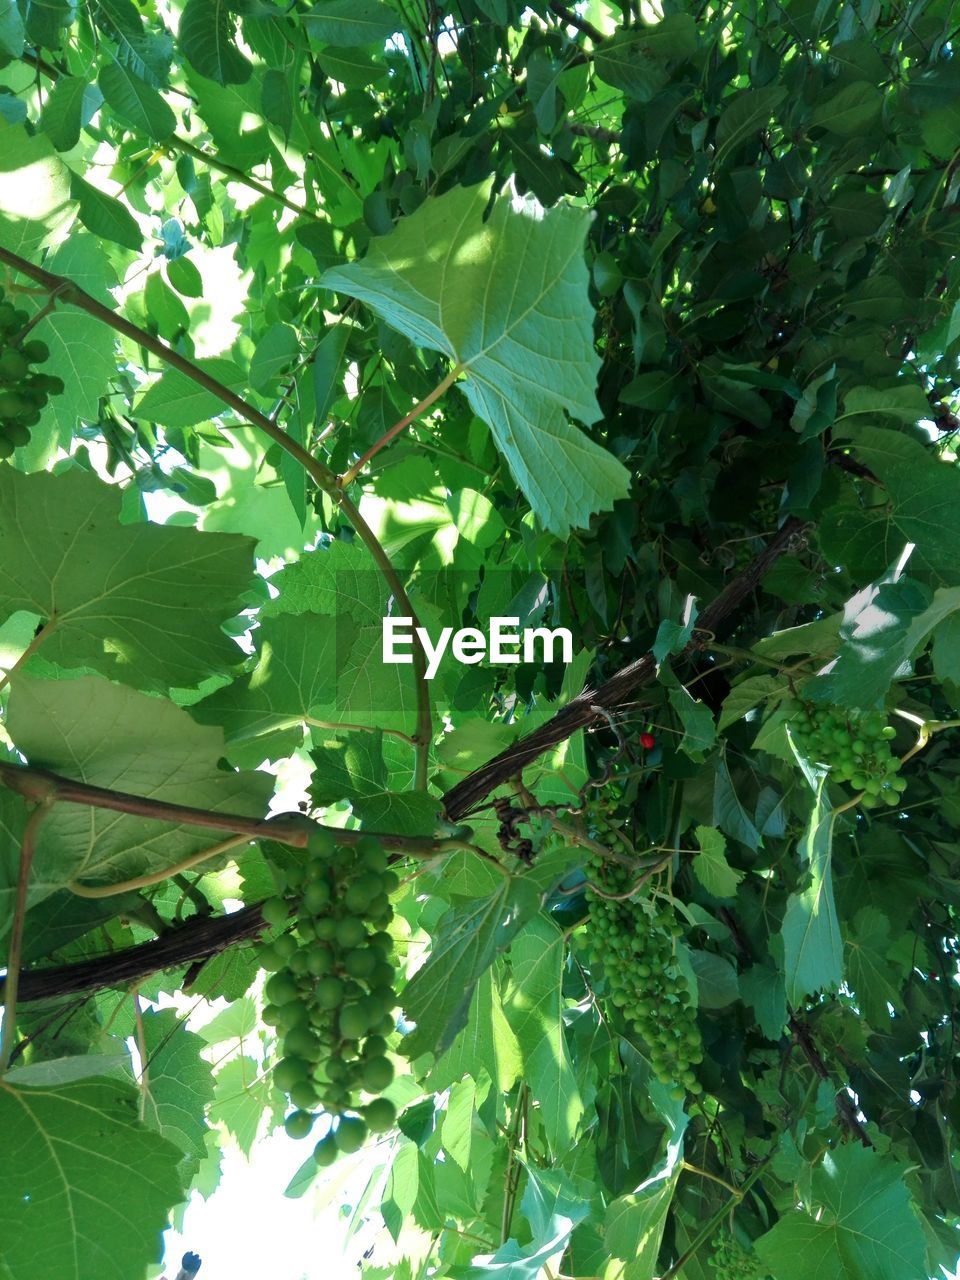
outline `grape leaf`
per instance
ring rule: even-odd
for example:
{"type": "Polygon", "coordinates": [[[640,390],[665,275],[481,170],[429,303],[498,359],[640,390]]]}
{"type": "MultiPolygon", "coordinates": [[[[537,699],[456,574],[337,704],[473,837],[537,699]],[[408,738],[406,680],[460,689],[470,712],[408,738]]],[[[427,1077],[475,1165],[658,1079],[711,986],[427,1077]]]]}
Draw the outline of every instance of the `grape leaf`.
{"type": "Polygon", "coordinates": [[[215,1093],[210,1065],[199,1056],[206,1045],[205,1039],[187,1030],[173,1010],[167,1009],[158,1012],[148,1011],[143,1014],[144,1045],[146,1050],[146,1071],[142,1084],[146,1104],[144,1119],[186,1154],[202,1159],[206,1155],[205,1138],[208,1128],[203,1112],[215,1093]]]}
{"type": "Polygon", "coordinates": [[[464,1271],[464,1280],[535,1280],[544,1273],[550,1261],[562,1255],[576,1226],[586,1219],[591,1210],[591,1203],[582,1180],[559,1169],[538,1168],[531,1165],[526,1168],[527,1183],[521,1202],[521,1209],[530,1226],[532,1238],[522,1245],[512,1236],[493,1255],[476,1257],[474,1265],[464,1271]]]}
{"type": "Polygon", "coordinates": [[[679,1118],[670,1123],[666,1152],[661,1161],[633,1193],[615,1199],[605,1208],[604,1241],[607,1251],[622,1264],[615,1273],[627,1280],[645,1280],[654,1273],[669,1209],[680,1173],[684,1134],[687,1120],[681,1108],[679,1118]]]}
{"type": "Polygon", "coordinates": [[[737,886],[743,878],[744,873],[731,867],[726,859],[725,852],[726,843],[722,833],[713,827],[700,825],[696,827],[695,836],[700,852],[693,862],[694,873],[707,891],[717,898],[730,899],[735,896],[737,886]]]}
{"type": "Polygon", "coordinates": [[[852,1142],[828,1152],[813,1173],[811,1193],[803,1209],[786,1213],[772,1230],[755,1242],[755,1250],[780,1280],[925,1280],[929,1275],[924,1234],[903,1179],[907,1170],[897,1162],[852,1142]]]}
{"type": "Polygon", "coordinates": [[[122,491],[80,470],[26,476],[6,467],[0,473],[0,609],[6,615],[22,609],[40,615],[49,625],[42,647],[43,657],[64,667],[85,667],[148,690],[195,686],[208,675],[229,673],[241,654],[219,626],[242,607],[241,596],[252,576],[252,539],[237,536],[205,533],[193,529],[120,523],[122,491]]]}
{"type": "Polygon", "coordinates": [[[529,204],[519,208],[504,198],[496,200],[487,221],[481,221],[491,190],[489,181],[472,188],[458,188],[426,202],[389,235],[373,240],[364,261],[328,270],[321,279],[326,286],[359,298],[413,341],[450,356],[466,373],[465,393],[472,409],[487,423],[514,476],[545,526],[562,537],[572,526],[585,528],[592,512],[608,509],[628,492],[629,476],[622,464],[568,421],[567,414],[589,425],[601,416],[594,391],[599,364],[594,348],[583,245],[590,218],[582,210],[561,206],[542,214],[529,204]]]}
{"type": "Polygon", "coordinates": [[[271,752],[271,734],[295,728],[295,734],[283,740],[283,755],[288,755],[302,742],[302,725],[313,716],[318,720],[329,719],[336,702],[337,651],[342,647],[349,648],[354,632],[350,617],[340,620],[312,613],[267,618],[255,633],[259,659],[251,672],[218,690],[191,708],[191,715],[201,723],[221,725],[228,747],[246,746],[243,752],[230,751],[234,762],[255,765],[271,752]]]}
{"type": "Polygon", "coordinates": [[[497,964],[482,974],[474,989],[466,1024],[455,1037],[450,1047],[437,1061],[430,1074],[428,1088],[442,1090],[469,1072],[475,1075],[484,1069],[499,1091],[507,1091],[521,1074],[523,1062],[520,1047],[504,1012],[496,976],[497,964]]]}
{"type": "Polygon", "coordinates": [[[215,1078],[215,1097],[209,1111],[210,1123],[222,1123],[235,1139],[243,1152],[249,1155],[268,1113],[283,1109],[284,1097],[272,1086],[272,1076],[261,1072],[255,1059],[242,1055],[229,1059],[217,1072],[215,1078]]]}
{"type": "Polygon", "coordinates": [[[960,527],[955,517],[960,499],[960,476],[955,465],[938,459],[916,439],[902,432],[876,427],[844,428],[843,434],[849,437],[859,460],[881,480],[889,495],[893,507],[889,519],[898,539],[897,552],[908,542],[917,544],[911,562],[911,568],[920,563],[946,585],[957,583],[960,560],[960,527]]]}
{"type": "Polygon", "coordinates": [[[403,993],[403,1005],[407,1017],[418,1025],[404,1038],[403,1051],[410,1059],[426,1051],[443,1053],[466,1023],[472,996],[478,980],[536,910],[539,900],[537,891],[522,879],[504,879],[494,893],[463,906],[449,909],[440,920],[428,960],[408,982],[403,993]]]}
{"type": "Polygon", "coordinates": [[[515,1034],[523,1057],[524,1077],[538,1103],[546,1137],[552,1150],[560,1154],[572,1149],[583,1108],[564,1036],[562,984],[565,956],[565,937],[550,920],[541,915],[531,922],[510,944],[511,986],[505,1002],[507,1018],[515,1034]]]}
{"type": "Polygon", "coordinates": [[[0,1270],[10,1280],[34,1280],[41,1275],[59,1280],[128,1280],[161,1259],[161,1236],[170,1210],[184,1195],[176,1170],[183,1153],[137,1121],[137,1094],[135,1088],[112,1079],[92,1078],[50,1088],[0,1088],[0,1129],[3,1133],[5,1157],[0,1168],[0,1270]]]}

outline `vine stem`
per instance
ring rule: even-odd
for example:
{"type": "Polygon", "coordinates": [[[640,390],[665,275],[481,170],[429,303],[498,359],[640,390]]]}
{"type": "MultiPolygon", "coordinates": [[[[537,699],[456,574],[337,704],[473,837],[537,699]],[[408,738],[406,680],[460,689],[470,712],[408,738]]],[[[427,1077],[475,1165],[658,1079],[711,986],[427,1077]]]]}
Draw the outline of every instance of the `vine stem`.
{"type": "Polygon", "coordinates": [[[690,1245],[671,1267],[661,1276],[658,1280],[672,1280],[679,1275],[683,1268],[705,1242],[711,1237],[727,1215],[736,1205],[742,1201],[746,1193],[758,1179],[769,1161],[768,1155],[749,1176],[739,1188],[732,1193],[728,1201],[709,1219],[690,1245]]]}
{"type": "Polygon", "coordinates": [[[14,913],[9,944],[6,979],[4,986],[4,1012],[2,1030],[0,1037],[0,1076],[8,1069],[16,1041],[16,1010],[29,882],[39,828],[50,811],[52,801],[42,800],[28,817],[23,831],[14,913]]]}
{"type": "Polygon", "coordinates": [[[437,386],[379,439],[340,477],[340,484],[345,487],[354,481],[366,465],[375,455],[440,398],[453,384],[463,371],[463,364],[457,363],[437,386]]]}
{"type": "Polygon", "coordinates": [[[415,788],[426,790],[430,746],[432,739],[432,712],[426,678],[426,655],[417,633],[417,617],[400,577],[378,538],[343,490],[335,473],[296,441],[275,422],[229,388],[158,338],[99,302],[70,279],[47,271],[5,248],[0,247],[0,261],[31,279],[62,301],[77,307],[141,346],[215,396],[227,407],[265,434],[301,465],[318,486],[340,509],[368,550],[399,605],[414,622],[412,654],[417,700],[415,788]]]}
{"type": "Polygon", "coordinates": [[[146,1113],[146,1104],[149,1091],[148,1058],[145,1029],[139,991],[133,990],[132,997],[137,1045],[141,1068],[138,1085],[139,1089],[139,1119],[142,1124],[146,1113]]]}
{"type": "Polygon", "coordinates": [[[241,170],[228,164],[180,136],[175,134],[163,142],[162,147],[170,150],[177,151],[199,160],[206,166],[236,182],[242,184],[299,215],[317,221],[325,220],[319,212],[290,200],[241,170]]]}
{"type": "Polygon", "coordinates": [[[184,859],[161,871],[142,875],[126,881],[96,886],[88,886],[74,880],[67,884],[67,889],[76,896],[88,899],[102,899],[141,889],[177,876],[207,860],[250,842],[247,836],[229,838],[184,859]]]}

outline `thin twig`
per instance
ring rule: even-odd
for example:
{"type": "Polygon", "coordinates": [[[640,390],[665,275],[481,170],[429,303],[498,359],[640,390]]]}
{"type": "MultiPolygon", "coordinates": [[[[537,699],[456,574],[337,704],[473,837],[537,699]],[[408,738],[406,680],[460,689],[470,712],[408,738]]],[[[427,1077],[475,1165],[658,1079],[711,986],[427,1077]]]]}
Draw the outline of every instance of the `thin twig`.
{"type": "Polygon", "coordinates": [[[361,456],[340,478],[340,484],[345,487],[354,481],[366,465],[375,455],[440,398],[453,384],[463,371],[463,366],[457,363],[433,390],[396,423],[361,456]]]}
{"type": "Polygon", "coordinates": [[[190,856],[158,872],[149,873],[125,881],[95,886],[89,886],[73,880],[66,886],[73,895],[88,899],[102,899],[138,890],[177,876],[203,862],[250,842],[247,836],[230,838],[200,852],[190,856]]]}

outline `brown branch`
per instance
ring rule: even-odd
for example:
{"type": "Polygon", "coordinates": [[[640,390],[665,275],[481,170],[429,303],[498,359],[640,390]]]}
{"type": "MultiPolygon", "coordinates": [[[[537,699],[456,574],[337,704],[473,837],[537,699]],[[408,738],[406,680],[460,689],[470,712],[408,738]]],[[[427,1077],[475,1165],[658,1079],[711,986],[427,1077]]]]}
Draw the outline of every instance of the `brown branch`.
{"type": "MultiPolygon", "coordinates": [[[[794,1041],[801,1050],[808,1063],[821,1081],[830,1081],[830,1074],[813,1040],[809,1027],[795,1016],[791,1016],[788,1024],[794,1041]]],[[[835,1096],[835,1103],[839,1123],[844,1127],[866,1147],[873,1147],[873,1143],[858,1116],[850,1097],[845,1088],[838,1091],[835,1096]]]]}
{"type": "MultiPolygon", "coordinates": [[[[264,928],[259,902],[231,914],[215,917],[195,917],[153,941],[66,965],[22,971],[20,975],[18,997],[19,1003],[28,1003],[71,994],[90,993],[103,988],[132,985],[158,972],[214,957],[233,945],[254,940],[264,928]]],[[[4,980],[0,978],[0,996],[4,989],[4,980]]]]}
{"type": "Polygon", "coordinates": [[[7,976],[3,986],[3,1023],[0,1032],[0,1074],[7,1070],[16,1044],[16,1016],[18,1000],[23,1000],[20,967],[31,870],[36,847],[37,834],[50,809],[48,801],[41,801],[28,817],[22,836],[15,904],[7,958],[7,976]]]}
{"type": "MultiPolygon", "coordinates": [[[[596,690],[586,688],[545,724],[493,758],[456,784],[443,797],[445,811],[451,821],[461,820],[491,793],[548,750],[566,740],[577,730],[588,727],[604,718],[599,708],[609,714],[631,700],[636,691],[655,680],[656,664],[652,654],[647,654],[616,673],[596,690]]],[[[709,647],[712,632],[753,592],[768,569],[779,557],[795,545],[806,525],[792,516],[784,524],[768,545],[721,593],[697,619],[697,633],[679,656],[687,658],[709,647]]]]}
{"type": "Polygon", "coordinates": [[[621,138],[621,132],[599,125],[593,125],[578,123],[572,123],[568,126],[571,133],[577,136],[586,137],[592,140],[612,145],[619,145],[621,138]]]}
{"type": "Polygon", "coordinates": [[[565,24],[574,28],[586,36],[596,45],[603,43],[604,37],[598,28],[557,0],[550,0],[549,7],[552,13],[561,19],[565,24]]]}
{"type": "MultiPolygon", "coordinates": [[[[458,841],[328,827],[302,814],[281,815],[270,819],[260,819],[238,814],[216,812],[127,793],[80,782],[43,769],[0,762],[0,782],[33,803],[69,803],[114,811],[166,822],[230,832],[240,836],[271,839],[296,848],[306,848],[312,833],[323,832],[332,835],[339,844],[354,844],[365,835],[373,835],[387,848],[415,856],[433,856],[448,849],[463,847],[458,841]]],[[[169,874],[179,869],[179,863],[169,874]]]]}

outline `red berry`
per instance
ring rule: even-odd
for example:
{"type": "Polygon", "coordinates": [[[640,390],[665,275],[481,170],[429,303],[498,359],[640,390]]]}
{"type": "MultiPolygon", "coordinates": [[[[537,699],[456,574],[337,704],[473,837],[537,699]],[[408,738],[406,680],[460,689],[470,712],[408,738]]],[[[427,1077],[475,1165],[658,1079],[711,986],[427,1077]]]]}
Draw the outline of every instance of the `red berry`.
{"type": "Polygon", "coordinates": [[[640,743],[643,748],[647,750],[652,749],[656,744],[656,739],[652,733],[645,732],[640,735],[640,743]]]}

